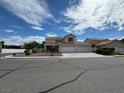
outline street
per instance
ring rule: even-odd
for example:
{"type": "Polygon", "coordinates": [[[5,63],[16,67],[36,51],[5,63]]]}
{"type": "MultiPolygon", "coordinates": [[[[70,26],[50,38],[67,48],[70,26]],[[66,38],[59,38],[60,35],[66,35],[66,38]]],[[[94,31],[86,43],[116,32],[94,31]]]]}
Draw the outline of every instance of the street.
{"type": "Polygon", "coordinates": [[[124,93],[124,57],[100,57],[98,58],[81,58],[63,59],[59,58],[43,59],[0,59],[0,93],[124,93]]]}

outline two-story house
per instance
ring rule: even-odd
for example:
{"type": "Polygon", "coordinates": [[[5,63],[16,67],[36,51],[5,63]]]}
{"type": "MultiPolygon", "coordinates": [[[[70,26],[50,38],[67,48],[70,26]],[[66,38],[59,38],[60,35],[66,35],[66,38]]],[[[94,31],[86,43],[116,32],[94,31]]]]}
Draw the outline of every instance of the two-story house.
{"type": "Polygon", "coordinates": [[[49,52],[50,51],[54,52],[69,53],[76,53],[87,52],[91,52],[92,50],[91,45],[89,44],[77,41],[76,36],[72,34],[68,34],[70,35],[66,35],[65,37],[50,37],[46,38],[45,49],[45,50],[49,52]]]}

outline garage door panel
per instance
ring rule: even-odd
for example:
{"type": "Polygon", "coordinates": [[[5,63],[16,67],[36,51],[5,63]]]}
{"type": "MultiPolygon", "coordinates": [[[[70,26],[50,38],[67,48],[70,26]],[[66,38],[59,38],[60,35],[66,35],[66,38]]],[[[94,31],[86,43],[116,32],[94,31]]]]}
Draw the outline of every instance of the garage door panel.
{"type": "Polygon", "coordinates": [[[91,47],[76,47],[75,50],[77,52],[85,52],[83,53],[87,52],[91,52],[91,50],[92,52],[91,47]]]}
{"type": "Polygon", "coordinates": [[[91,47],[62,47],[58,50],[60,50],[60,52],[67,53],[80,53],[91,52],[92,51],[91,47]]]}
{"type": "Polygon", "coordinates": [[[124,47],[115,47],[116,52],[124,52],[124,47]]]}
{"type": "Polygon", "coordinates": [[[73,52],[74,52],[74,47],[62,47],[61,50],[63,52],[68,52],[66,53],[73,52]]]}

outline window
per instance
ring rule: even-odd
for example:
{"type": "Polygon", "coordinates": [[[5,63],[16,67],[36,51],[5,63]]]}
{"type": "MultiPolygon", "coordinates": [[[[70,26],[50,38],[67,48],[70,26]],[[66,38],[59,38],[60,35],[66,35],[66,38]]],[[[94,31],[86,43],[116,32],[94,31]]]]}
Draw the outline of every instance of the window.
{"type": "Polygon", "coordinates": [[[61,40],[56,40],[56,43],[61,43],[63,41],[61,40]]]}
{"type": "Polygon", "coordinates": [[[73,42],[75,40],[72,38],[68,38],[68,42],[73,42]]]}

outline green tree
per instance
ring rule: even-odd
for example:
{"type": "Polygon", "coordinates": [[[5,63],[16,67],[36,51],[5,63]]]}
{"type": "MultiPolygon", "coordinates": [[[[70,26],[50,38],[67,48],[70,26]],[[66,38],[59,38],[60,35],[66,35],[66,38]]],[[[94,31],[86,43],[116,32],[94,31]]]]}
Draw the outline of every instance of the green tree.
{"type": "Polygon", "coordinates": [[[4,41],[0,41],[0,44],[3,48],[5,43],[4,41]]]}
{"type": "Polygon", "coordinates": [[[35,41],[32,42],[26,43],[24,43],[23,48],[28,49],[32,49],[39,46],[41,44],[35,41]]]}
{"type": "Polygon", "coordinates": [[[42,48],[44,48],[45,42],[44,40],[41,45],[42,48]]]}

